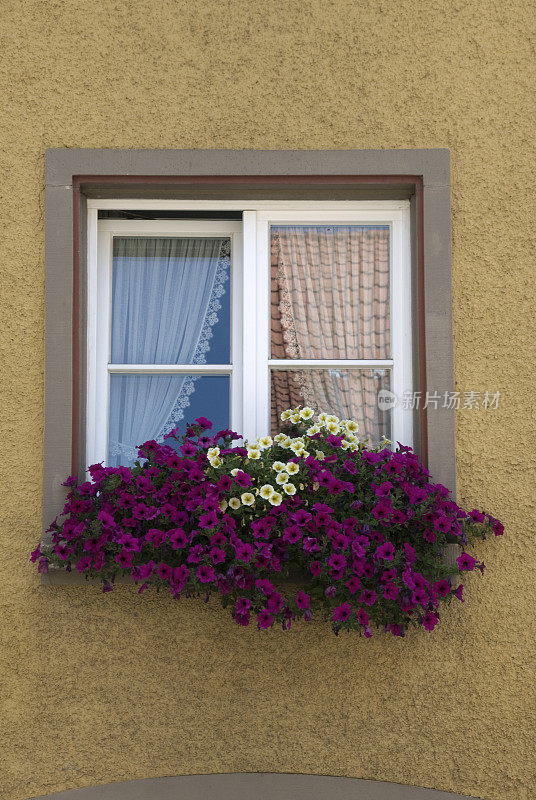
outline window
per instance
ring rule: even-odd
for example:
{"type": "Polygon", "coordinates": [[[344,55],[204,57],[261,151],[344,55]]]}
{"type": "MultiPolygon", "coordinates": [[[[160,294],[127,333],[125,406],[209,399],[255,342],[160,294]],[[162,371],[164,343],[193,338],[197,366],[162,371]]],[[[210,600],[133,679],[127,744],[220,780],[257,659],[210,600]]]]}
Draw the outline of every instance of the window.
{"type": "MultiPolygon", "coordinates": [[[[305,379],[321,380],[324,391],[355,374],[360,367],[346,349],[333,349],[336,359],[323,359],[312,349],[315,364],[295,370],[272,363],[284,355],[296,362],[296,352],[278,350],[286,340],[270,342],[268,305],[264,305],[265,325],[259,325],[256,291],[268,283],[256,284],[263,269],[268,280],[271,226],[319,226],[381,224],[387,220],[356,215],[343,219],[330,216],[334,203],[340,211],[346,204],[367,201],[371,212],[377,202],[408,203],[411,246],[411,327],[395,341],[394,329],[403,330],[395,261],[401,251],[395,247],[395,230],[406,230],[406,223],[390,222],[391,273],[390,277],[391,347],[404,343],[402,358],[392,349],[390,363],[367,367],[385,373],[375,377],[375,392],[381,379],[398,394],[397,385],[408,385],[400,376],[413,374],[413,390],[445,393],[454,391],[453,369],[450,198],[450,155],[446,149],[283,151],[241,150],[138,150],[55,148],[46,151],[45,166],[45,405],[43,475],[43,523],[45,530],[64,503],[62,482],[67,474],[83,475],[91,447],[87,436],[91,412],[96,417],[97,404],[87,360],[93,356],[87,340],[97,297],[88,278],[89,267],[97,261],[98,209],[141,209],[158,205],[169,222],[181,207],[183,219],[207,221],[207,210],[217,209],[212,220],[241,222],[245,261],[243,295],[255,299],[242,309],[243,332],[242,429],[249,437],[269,427],[271,375],[286,387],[287,396],[296,390],[295,372],[299,372],[298,389],[312,390],[305,379]],[[327,367],[345,374],[343,379],[311,371],[327,367]],[[347,369],[319,363],[323,360],[344,361],[347,369]],[[283,208],[294,213],[299,202],[303,210],[291,219],[282,214],[283,208]],[[321,212],[316,219],[302,216],[307,207],[321,212]],[[263,212],[273,213],[276,202],[279,212],[265,221],[263,212]],[[263,248],[256,245],[262,234],[263,248]]],[[[436,479],[455,491],[454,411],[451,406],[421,407],[403,415],[400,404],[389,413],[395,436],[411,441],[408,432],[412,425],[414,444],[436,479]]],[[[188,372],[193,377],[215,365],[208,363],[188,372]]],[[[232,369],[231,384],[239,363],[221,365],[232,369]]],[[[108,415],[107,398],[98,410],[108,415]]],[[[231,415],[239,408],[230,397],[231,415]]],[[[374,360],[380,360],[381,348],[372,353],[374,360]]],[[[277,402],[284,402],[279,385],[277,402]]],[[[306,360],[301,339],[300,355],[306,360]]],[[[291,285],[293,298],[299,288],[291,285]]]]}
{"type": "MultiPolygon", "coordinates": [[[[156,219],[160,215],[193,213],[184,203],[151,203],[152,220],[98,219],[99,208],[121,207],[120,201],[89,201],[87,353],[86,463],[131,464],[137,458],[137,445],[153,437],[161,441],[174,428],[181,433],[196,416],[210,417],[217,429],[230,427],[250,438],[279,430],[281,411],[299,404],[359,420],[360,435],[378,443],[384,438],[412,444],[412,410],[388,401],[412,388],[411,278],[408,202],[301,203],[233,204],[232,212],[241,211],[242,220],[156,219]]],[[[225,215],[226,205],[198,204],[198,213],[225,215]]]]}

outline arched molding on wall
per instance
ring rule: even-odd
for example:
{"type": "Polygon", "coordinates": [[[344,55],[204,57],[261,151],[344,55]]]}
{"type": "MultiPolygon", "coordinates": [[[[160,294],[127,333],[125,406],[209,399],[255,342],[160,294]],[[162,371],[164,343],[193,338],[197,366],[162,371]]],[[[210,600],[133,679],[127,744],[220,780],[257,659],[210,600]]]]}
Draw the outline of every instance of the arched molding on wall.
{"type": "Polygon", "coordinates": [[[32,799],[37,800],[342,800],[464,800],[465,796],[431,789],[392,783],[351,778],[296,774],[245,773],[165,777],[115,783],[62,792],[32,799]]]}

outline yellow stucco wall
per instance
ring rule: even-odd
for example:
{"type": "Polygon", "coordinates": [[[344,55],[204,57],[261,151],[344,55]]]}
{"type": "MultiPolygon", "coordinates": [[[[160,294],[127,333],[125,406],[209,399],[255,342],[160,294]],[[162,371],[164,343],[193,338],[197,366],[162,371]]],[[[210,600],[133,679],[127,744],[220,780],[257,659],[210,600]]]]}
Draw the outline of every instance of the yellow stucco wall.
{"type": "Polygon", "coordinates": [[[1,374],[0,692],[0,797],[16,800],[69,788],[158,775],[239,771],[305,772],[363,777],[433,787],[495,800],[528,800],[535,796],[535,586],[534,293],[534,5],[523,0],[315,0],[196,2],[174,0],[2,0],[1,77],[5,102],[0,121],[1,374]],[[268,635],[233,625],[220,607],[121,588],[108,596],[88,588],[43,588],[26,557],[40,534],[42,460],[44,271],[43,189],[45,147],[142,148],[382,148],[449,147],[452,153],[455,362],[457,389],[502,391],[500,410],[457,412],[457,465],[460,501],[485,507],[507,523],[507,536],[482,547],[488,571],[467,580],[467,604],[453,605],[434,634],[411,635],[406,639],[337,637],[320,623],[268,635]]]}

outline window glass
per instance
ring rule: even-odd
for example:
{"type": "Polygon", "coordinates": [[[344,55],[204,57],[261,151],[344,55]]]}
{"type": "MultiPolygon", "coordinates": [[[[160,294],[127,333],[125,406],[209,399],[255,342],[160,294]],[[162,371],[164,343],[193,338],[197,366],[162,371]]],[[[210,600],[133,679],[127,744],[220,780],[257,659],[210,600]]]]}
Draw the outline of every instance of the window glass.
{"type": "Polygon", "coordinates": [[[390,311],[390,232],[388,226],[357,225],[278,225],[271,228],[271,358],[276,359],[391,359],[390,311]]]}
{"type": "Polygon", "coordinates": [[[339,368],[328,369],[274,369],[271,374],[271,425],[273,434],[277,433],[281,426],[281,412],[299,405],[312,407],[317,413],[323,411],[336,415],[341,419],[354,419],[359,425],[358,436],[360,440],[367,438],[373,443],[378,443],[383,438],[391,439],[391,413],[380,408],[378,402],[378,393],[382,390],[390,390],[390,370],[375,369],[367,370],[347,370],[339,368]]]}
{"type": "Polygon", "coordinates": [[[187,423],[199,416],[205,416],[213,422],[215,431],[229,427],[230,421],[229,416],[230,412],[229,391],[230,379],[228,375],[164,374],[111,374],[110,379],[110,409],[108,455],[109,466],[130,465],[137,459],[137,446],[148,440],[156,439],[162,441],[163,435],[176,427],[180,436],[185,432],[187,423]]]}
{"type": "Polygon", "coordinates": [[[230,240],[219,238],[191,238],[137,237],[113,237],[111,351],[111,362],[117,364],[173,364],[230,363],[230,299],[229,286],[230,264],[230,240]]]}

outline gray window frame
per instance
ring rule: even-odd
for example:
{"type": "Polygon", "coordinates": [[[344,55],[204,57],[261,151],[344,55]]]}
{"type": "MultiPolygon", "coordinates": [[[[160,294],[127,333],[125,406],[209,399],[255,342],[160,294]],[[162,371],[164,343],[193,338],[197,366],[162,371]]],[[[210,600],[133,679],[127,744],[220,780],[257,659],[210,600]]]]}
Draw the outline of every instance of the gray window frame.
{"type": "MultiPolygon", "coordinates": [[[[454,388],[453,359],[450,172],[450,154],[447,149],[266,151],[260,150],[132,150],[55,148],[46,150],[45,165],[45,419],[43,467],[43,524],[45,530],[61,509],[66,494],[60,483],[74,470],[82,475],[85,467],[79,455],[73,462],[73,441],[79,440],[79,454],[84,452],[86,203],[87,197],[222,199],[410,199],[412,221],[413,295],[415,329],[424,304],[422,336],[414,338],[415,362],[426,365],[414,388],[452,392],[454,388]],[[78,380],[73,384],[73,367],[78,363],[78,380]]],[[[427,439],[428,464],[434,479],[455,490],[454,411],[448,408],[431,408],[419,419],[424,438],[415,442],[417,451],[427,439]]]]}

